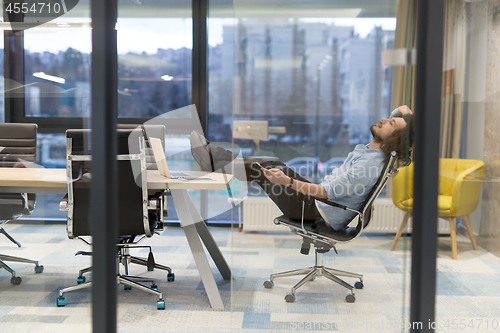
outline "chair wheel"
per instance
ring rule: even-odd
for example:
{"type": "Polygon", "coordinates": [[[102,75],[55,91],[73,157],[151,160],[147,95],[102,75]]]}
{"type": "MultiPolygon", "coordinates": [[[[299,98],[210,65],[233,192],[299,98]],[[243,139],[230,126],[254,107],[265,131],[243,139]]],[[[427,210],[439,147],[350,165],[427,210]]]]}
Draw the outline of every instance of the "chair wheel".
{"type": "Polygon", "coordinates": [[[156,291],[158,291],[158,286],[156,284],[152,284],[151,286],[151,290],[152,289],[156,291]]]}
{"type": "Polygon", "coordinates": [[[13,276],[15,277],[12,277],[10,281],[12,283],[10,284],[17,285],[21,284],[22,280],[21,277],[13,276]]]}
{"type": "Polygon", "coordinates": [[[152,271],[155,269],[153,268],[149,268],[148,266],[147,271],[152,271]]]}
{"type": "Polygon", "coordinates": [[[42,265],[37,265],[36,267],[35,265],[34,271],[35,269],[35,273],[42,273],[44,269],[44,266],[42,265]]]}
{"type": "Polygon", "coordinates": [[[354,285],[356,289],[363,289],[364,287],[364,285],[362,281],[361,280],[357,280],[359,281],[356,281],[354,285]]]}
{"type": "Polygon", "coordinates": [[[84,276],[78,276],[77,279],[77,283],[80,284],[85,282],[86,281],[86,277],[84,276]]]}
{"type": "Polygon", "coordinates": [[[173,273],[168,273],[167,276],[167,281],[172,282],[175,280],[175,274],[173,273]]]}
{"type": "Polygon", "coordinates": [[[65,305],[65,297],[63,296],[59,296],[57,299],[57,307],[64,307],[65,305]]]}
{"type": "Polygon", "coordinates": [[[350,303],[354,303],[355,301],[355,296],[351,293],[350,293],[346,296],[345,300],[346,298],[346,302],[350,303]]]}
{"type": "Polygon", "coordinates": [[[165,301],[163,299],[159,299],[157,302],[157,309],[160,310],[165,310],[165,301]]]}
{"type": "Polygon", "coordinates": [[[270,280],[268,280],[263,283],[263,284],[266,289],[272,289],[274,286],[274,282],[270,280]]]}
{"type": "Polygon", "coordinates": [[[296,298],[294,294],[290,293],[288,293],[285,297],[285,301],[289,303],[293,303],[294,302],[296,298]]]}
{"type": "Polygon", "coordinates": [[[124,286],[124,290],[131,290],[132,288],[132,287],[125,285],[124,286]]]}

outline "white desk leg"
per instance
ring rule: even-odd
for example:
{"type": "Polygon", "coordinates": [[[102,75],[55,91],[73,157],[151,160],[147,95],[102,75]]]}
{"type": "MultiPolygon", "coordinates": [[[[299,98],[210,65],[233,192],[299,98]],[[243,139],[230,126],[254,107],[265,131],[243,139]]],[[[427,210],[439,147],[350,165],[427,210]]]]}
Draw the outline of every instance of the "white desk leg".
{"type": "Polygon", "coordinates": [[[204,250],[199,237],[198,233],[194,224],[197,222],[196,218],[191,215],[189,207],[189,202],[192,206],[192,202],[186,190],[171,190],[172,197],[183,229],[185,233],[198,270],[200,275],[212,308],[217,309],[224,309],[224,306],[204,250]]]}
{"type": "Polygon", "coordinates": [[[185,200],[189,208],[190,214],[193,219],[197,231],[205,246],[209,252],[223,278],[226,280],[231,280],[231,271],[223,255],[210,232],[207,227],[203,219],[194,205],[192,201],[188,196],[185,200]]]}
{"type": "Polygon", "coordinates": [[[231,271],[224,257],[214,239],[203,220],[196,223],[195,224],[196,229],[204,244],[222,276],[226,280],[231,280],[231,271]]]}

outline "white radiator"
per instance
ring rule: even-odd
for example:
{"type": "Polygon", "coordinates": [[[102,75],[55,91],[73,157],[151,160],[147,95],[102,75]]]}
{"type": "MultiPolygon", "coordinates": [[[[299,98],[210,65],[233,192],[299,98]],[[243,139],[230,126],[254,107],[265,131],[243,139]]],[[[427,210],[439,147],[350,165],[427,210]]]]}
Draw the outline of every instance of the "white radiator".
{"type": "MultiPolygon", "coordinates": [[[[287,230],[287,228],[273,223],[274,218],[282,214],[278,207],[267,197],[251,197],[243,199],[243,231],[272,231],[287,230]]],[[[368,227],[363,231],[374,233],[396,233],[404,216],[404,212],[395,207],[391,199],[383,198],[376,200],[374,206],[374,214],[373,219],[368,227]]],[[[449,223],[441,218],[438,223],[438,234],[444,234],[449,233],[449,223]]],[[[412,221],[411,218],[406,228],[406,232],[411,232],[412,221]]]]}
{"type": "Polygon", "coordinates": [[[243,231],[264,231],[289,230],[285,227],[280,225],[275,225],[273,221],[277,217],[284,214],[279,209],[269,197],[251,197],[243,199],[243,231]]]}

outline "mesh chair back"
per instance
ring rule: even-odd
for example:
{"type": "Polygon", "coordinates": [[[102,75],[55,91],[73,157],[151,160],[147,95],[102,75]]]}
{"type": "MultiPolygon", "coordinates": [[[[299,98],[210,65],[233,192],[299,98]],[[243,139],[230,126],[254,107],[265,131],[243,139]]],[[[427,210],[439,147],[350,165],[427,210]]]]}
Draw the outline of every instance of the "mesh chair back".
{"type": "Polygon", "coordinates": [[[363,204],[363,208],[362,212],[363,216],[363,229],[367,227],[372,220],[373,204],[375,200],[380,194],[382,190],[386,184],[389,178],[393,177],[397,172],[396,164],[397,160],[396,153],[392,152],[390,156],[386,162],[380,176],[369,195],[363,204]]]}

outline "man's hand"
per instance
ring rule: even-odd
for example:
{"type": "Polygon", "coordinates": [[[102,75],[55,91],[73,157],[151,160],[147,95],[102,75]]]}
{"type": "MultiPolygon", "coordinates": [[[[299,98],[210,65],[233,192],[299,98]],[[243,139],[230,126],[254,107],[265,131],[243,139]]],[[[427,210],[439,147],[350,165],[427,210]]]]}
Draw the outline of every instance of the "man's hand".
{"type": "Polygon", "coordinates": [[[404,105],[400,106],[399,105],[398,109],[402,116],[405,116],[407,114],[412,114],[412,112],[409,108],[408,106],[404,105]]]}
{"type": "Polygon", "coordinates": [[[401,117],[401,118],[409,114],[411,115],[412,113],[411,109],[406,106],[407,105],[402,105],[392,111],[390,116],[391,118],[396,117],[401,117]]]}
{"type": "MultiPolygon", "coordinates": [[[[327,194],[325,188],[321,185],[314,184],[294,179],[291,189],[296,191],[310,196],[319,198],[324,199],[328,199],[327,194]]],[[[265,175],[271,183],[287,186],[290,184],[290,177],[286,175],[279,169],[269,169],[261,168],[265,175]]]]}
{"type": "Polygon", "coordinates": [[[290,178],[283,173],[280,169],[269,169],[261,168],[261,169],[268,180],[274,184],[287,185],[290,183],[290,178]]]}

